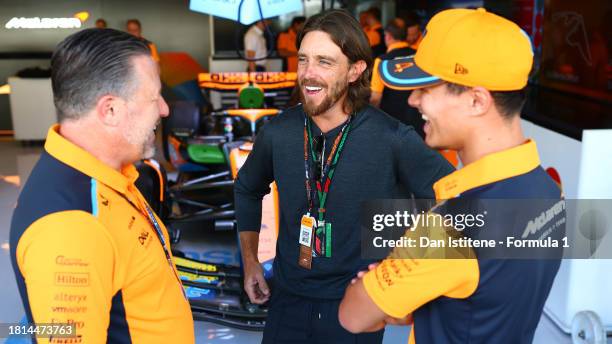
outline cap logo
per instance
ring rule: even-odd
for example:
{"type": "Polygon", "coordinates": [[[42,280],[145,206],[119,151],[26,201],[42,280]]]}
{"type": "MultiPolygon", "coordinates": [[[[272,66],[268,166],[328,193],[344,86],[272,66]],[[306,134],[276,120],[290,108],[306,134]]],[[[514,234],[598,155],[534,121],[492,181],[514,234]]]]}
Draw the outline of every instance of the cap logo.
{"type": "Polygon", "coordinates": [[[402,63],[399,63],[395,64],[394,69],[395,67],[394,72],[396,73],[400,73],[404,70],[413,66],[415,64],[412,62],[406,62],[402,63]]]}
{"type": "Polygon", "coordinates": [[[456,63],[454,73],[457,74],[462,74],[464,75],[469,73],[468,69],[461,65],[462,64],[456,63]]]}

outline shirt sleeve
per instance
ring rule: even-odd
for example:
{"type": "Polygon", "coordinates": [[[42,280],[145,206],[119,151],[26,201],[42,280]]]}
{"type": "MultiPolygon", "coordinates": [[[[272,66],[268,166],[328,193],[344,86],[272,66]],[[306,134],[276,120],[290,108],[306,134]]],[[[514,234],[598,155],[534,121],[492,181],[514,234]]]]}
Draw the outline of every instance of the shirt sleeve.
{"type": "Polygon", "coordinates": [[[380,36],[376,30],[374,29],[367,29],[365,32],[369,42],[370,46],[374,46],[380,44],[380,36]]]}
{"type": "Polygon", "coordinates": [[[281,32],[278,37],[277,44],[277,49],[288,49],[288,36],[285,32],[281,32]]]}
{"type": "Polygon", "coordinates": [[[399,125],[396,134],[396,139],[393,147],[396,159],[396,168],[401,182],[405,186],[412,192],[417,199],[434,199],[435,195],[433,189],[433,184],[443,177],[453,172],[455,169],[442,155],[428,147],[414,129],[405,125],[399,125]]]}
{"type": "MultiPolygon", "coordinates": [[[[116,250],[106,229],[92,215],[82,211],[67,211],[48,215],[34,222],[26,231],[18,243],[16,254],[18,267],[25,281],[30,310],[35,323],[75,323],[77,335],[82,343],[105,343],[110,316],[110,308],[115,289],[113,285],[113,271],[117,268],[115,264],[116,250]]],[[[47,342],[48,338],[40,338],[39,342],[47,342]]]]}
{"type": "Polygon", "coordinates": [[[364,275],[363,281],[366,292],[376,305],[387,315],[397,318],[403,318],[428,302],[442,296],[453,298],[466,298],[473,294],[477,287],[479,279],[479,271],[477,259],[386,259],[373,270],[364,275]]]}
{"type": "Polygon", "coordinates": [[[243,165],[240,169],[237,176],[234,187],[234,193],[235,211],[238,231],[259,231],[261,226],[262,202],[263,197],[270,192],[270,185],[274,179],[273,173],[272,152],[272,138],[269,131],[273,124],[274,119],[261,129],[257,136],[251,152],[243,165]]]}
{"type": "Polygon", "coordinates": [[[371,91],[374,92],[382,93],[384,89],[384,84],[380,76],[378,69],[378,67],[381,61],[379,58],[375,58],[372,74],[371,87],[371,91]]]}
{"type": "Polygon", "coordinates": [[[253,51],[257,51],[257,40],[254,34],[250,31],[249,31],[245,34],[244,39],[244,43],[245,51],[248,50],[253,51]]]}

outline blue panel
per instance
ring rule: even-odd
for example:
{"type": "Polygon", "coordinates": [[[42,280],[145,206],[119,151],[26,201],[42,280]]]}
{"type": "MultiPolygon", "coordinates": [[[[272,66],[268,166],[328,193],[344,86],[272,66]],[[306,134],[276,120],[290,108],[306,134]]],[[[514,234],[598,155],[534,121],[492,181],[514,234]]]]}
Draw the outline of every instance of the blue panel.
{"type": "Polygon", "coordinates": [[[242,2],[240,21],[243,24],[248,25],[260,19],[261,17],[259,11],[258,1],[259,1],[264,18],[270,18],[292,12],[299,11],[303,9],[301,0],[241,0],[190,0],[189,10],[193,11],[208,14],[236,21],[238,21],[238,9],[241,2],[242,2]]]}

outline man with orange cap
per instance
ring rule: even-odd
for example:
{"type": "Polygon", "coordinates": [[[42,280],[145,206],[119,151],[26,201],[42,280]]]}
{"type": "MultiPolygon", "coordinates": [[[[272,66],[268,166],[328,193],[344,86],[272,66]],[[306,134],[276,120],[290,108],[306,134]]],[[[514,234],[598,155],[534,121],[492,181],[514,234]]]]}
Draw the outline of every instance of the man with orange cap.
{"type": "MultiPolygon", "coordinates": [[[[464,167],[438,181],[434,186],[437,204],[428,214],[447,215],[463,202],[477,200],[485,210],[481,229],[464,231],[455,225],[450,226],[453,233],[465,240],[501,238],[548,239],[559,240],[564,234],[564,226],[555,226],[565,215],[563,202],[560,189],[541,167],[535,142],[524,137],[521,128],[520,113],[525,100],[525,88],[533,60],[533,53],[529,37],[514,23],[484,10],[453,9],[440,12],[431,19],[415,56],[380,62],[380,73],[386,85],[397,89],[413,89],[408,102],[420,111],[425,121],[425,141],[432,148],[457,150],[464,167]],[[536,229],[532,222],[547,211],[552,219],[536,229]],[[490,199],[503,199],[502,206],[489,208],[490,199]]],[[[538,257],[539,250],[530,251],[526,259],[511,259],[476,245],[466,250],[460,259],[452,259],[447,255],[430,259],[430,251],[421,256],[418,249],[396,247],[386,260],[359,275],[347,289],[339,310],[340,324],[353,333],[373,331],[391,323],[413,323],[409,343],[531,343],[544,306],[560,264],[559,250],[546,251],[553,254],[545,259],[538,257]]],[[[489,240],[501,251],[514,257],[516,252],[496,246],[497,240],[489,240]]]]}

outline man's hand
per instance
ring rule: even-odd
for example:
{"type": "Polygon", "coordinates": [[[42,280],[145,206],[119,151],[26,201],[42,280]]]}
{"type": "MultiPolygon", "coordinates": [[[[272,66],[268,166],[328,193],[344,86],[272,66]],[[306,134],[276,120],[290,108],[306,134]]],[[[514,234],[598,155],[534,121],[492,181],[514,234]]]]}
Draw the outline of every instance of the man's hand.
{"type": "Polygon", "coordinates": [[[259,262],[257,257],[259,238],[259,233],[255,231],[242,231],[239,235],[244,271],[244,288],[251,302],[258,304],[263,304],[269,299],[270,293],[269,288],[266,282],[263,274],[263,270],[259,262]]]}
{"type": "Polygon", "coordinates": [[[252,262],[244,267],[245,278],[244,279],[244,287],[247,294],[251,302],[257,304],[262,304],[268,301],[270,295],[270,291],[268,286],[265,280],[262,267],[258,262],[252,262]]]}

